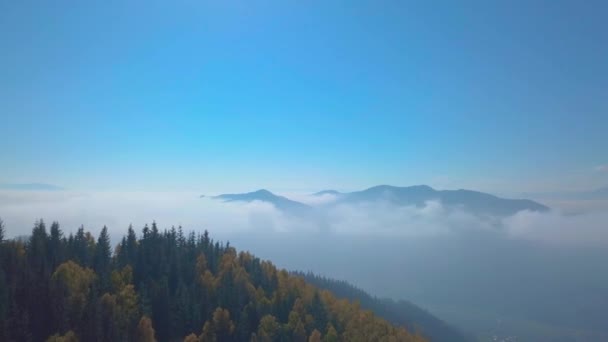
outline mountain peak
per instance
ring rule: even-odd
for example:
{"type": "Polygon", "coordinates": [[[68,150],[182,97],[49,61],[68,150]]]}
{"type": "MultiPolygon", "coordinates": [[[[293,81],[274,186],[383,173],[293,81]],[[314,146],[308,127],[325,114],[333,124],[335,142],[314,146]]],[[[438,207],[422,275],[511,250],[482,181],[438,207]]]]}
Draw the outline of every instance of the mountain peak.
{"type": "Polygon", "coordinates": [[[337,196],[337,195],[341,195],[342,193],[336,190],[328,189],[330,190],[323,190],[313,194],[313,196],[334,195],[337,196]]]}
{"type": "Polygon", "coordinates": [[[299,215],[307,212],[312,209],[312,208],[307,205],[300,202],[294,201],[282,196],[277,195],[265,189],[260,189],[255,191],[246,193],[236,194],[223,194],[212,198],[219,199],[228,202],[245,202],[247,203],[257,201],[265,202],[271,204],[276,208],[287,213],[299,215]]]}
{"type": "Polygon", "coordinates": [[[275,194],[266,189],[260,189],[253,192],[251,192],[251,194],[268,195],[276,196],[275,194]]]}

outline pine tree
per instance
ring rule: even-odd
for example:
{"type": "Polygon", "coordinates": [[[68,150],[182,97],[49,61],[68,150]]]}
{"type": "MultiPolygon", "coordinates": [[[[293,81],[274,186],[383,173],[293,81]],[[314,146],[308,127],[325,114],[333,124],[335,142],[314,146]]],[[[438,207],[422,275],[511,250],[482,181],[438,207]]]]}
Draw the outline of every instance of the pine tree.
{"type": "Polygon", "coordinates": [[[9,308],[9,290],[7,280],[3,269],[0,265],[0,340],[7,340],[7,320],[9,308]]]}
{"type": "Polygon", "coordinates": [[[64,253],[65,253],[63,234],[61,230],[58,222],[53,222],[50,229],[50,238],[48,251],[49,253],[49,258],[51,265],[51,269],[53,270],[61,263],[62,263],[65,257],[64,253]]]}
{"type": "Polygon", "coordinates": [[[111,252],[110,240],[106,226],[104,226],[99,235],[95,249],[94,268],[95,271],[99,277],[102,291],[109,289],[110,285],[110,274],[111,252]]]}
{"type": "Polygon", "coordinates": [[[5,232],[4,224],[1,218],[0,220],[0,242],[1,244],[4,240],[5,232]]]}

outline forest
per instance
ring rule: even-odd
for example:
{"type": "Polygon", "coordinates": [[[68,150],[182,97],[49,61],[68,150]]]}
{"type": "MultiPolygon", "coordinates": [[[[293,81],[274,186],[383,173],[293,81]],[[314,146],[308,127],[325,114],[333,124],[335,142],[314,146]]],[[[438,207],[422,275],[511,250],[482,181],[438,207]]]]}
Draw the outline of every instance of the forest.
{"type": "Polygon", "coordinates": [[[396,325],[405,327],[411,331],[415,331],[420,333],[431,341],[440,342],[470,342],[476,340],[474,336],[470,336],[456,328],[439,319],[423,309],[410,302],[403,300],[396,301],[389,298],[377,298],[345,281],[332,279],[309,272],[292,272],[293,275],[303,277],[306,282],[320,289],[327,290],[339,297],[358,302],[363,309],[370,310],[380,317],[396,325]]]}
{"type": "Polygon", "coordinates": [[[43,220],[36,221],[30,236],[5,240],[5,228],[0,219],[0,341],[136,341],[140,342],[161,341],[327,341],[425,341],[421,335],[394,325],[347,299],[339,299],[326,289],[320,289],[307,282],[303,276],[278,269],[271,262],[262,260],[245,251],[239,252],[227,242],[214,241],[206,230],[202,234],[193,232],[185,233],[181,227],[159,230],[156,223],[144,226],[138,235],[130,225],[126,234],[113,249],[106,226],[96,238],[82,227],[66,236],[57,222],[53,222],[48,230],[43,220]]]}

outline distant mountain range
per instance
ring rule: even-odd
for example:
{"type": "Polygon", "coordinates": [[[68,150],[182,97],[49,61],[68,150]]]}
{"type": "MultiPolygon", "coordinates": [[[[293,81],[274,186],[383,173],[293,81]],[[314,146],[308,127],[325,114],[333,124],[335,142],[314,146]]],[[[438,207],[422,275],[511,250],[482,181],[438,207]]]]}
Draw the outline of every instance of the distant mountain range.
{"type": "Polygon", "coordinates": [[[0,184],[0,190],[28,191],[56,191],[65,190],[64,188],[54,185],[50,184],[38,183],[34,183],[12,184],[8,184],[0,184]]]}
{"type": "MultiPolygon", "coordinates": [[[[342,193],[335,190],[324,190],[311,195],[316,196],[335,196],[335,200],[321,205],[320,208],[342,204],[373,203],[388,203],[399,206],[425,206],[427,201],[438,201],[448,208],[458,208],[477,215],[508,216],[524,210],[543,212],[548,211],[548,207],[532,200],[524,199],[505,199],[490,194],[469,190],[436,190],[426,185],[421,185],[405,187],[401,187],[386,185],[379,185],[360,191],[342,193]]],[[[315,207],[274,194],[267,190],[259,190],[254,192],[238,194],[223,194],[212,198],[229,202],[249,202],[258,201],[270,203],[280,210],[292,214],[305,214],[320,206],[315,207]]]]}

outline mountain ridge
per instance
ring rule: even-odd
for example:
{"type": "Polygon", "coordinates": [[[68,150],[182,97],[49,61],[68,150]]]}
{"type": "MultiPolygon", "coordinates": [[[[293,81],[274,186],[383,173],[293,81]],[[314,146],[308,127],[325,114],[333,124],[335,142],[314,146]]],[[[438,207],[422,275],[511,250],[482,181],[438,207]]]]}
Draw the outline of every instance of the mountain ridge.
{"type": "Polygon", "coordinates": [[[313,209],[310,205],[295,201],[283,196],[277,195],[265,189],[260,189],[252,192],[237,194],[222,194],[217,196],[213,196],[212,199],[221,200],[225,202],[244,202],[248,203],[256,201],[266,202],[271,204],[281,211],[292,214],[302,215],[307,213],[313,209]]]}
{"type": "MultiPolygon", "coordinates": [[[[448,208],[458,208],[477,215],[504,216],[509,216],[521,211],[545,212],[551,210],[547,206],[529,199],[515,199],[503,198],[487,193],[467,189],[449,190],[437,190],[427,185],[418,185],[402,187],[389,185],[378,185],[363,190],[343,193],[335,190],[325,190],[312,194],[312,196],[335,195],[336,200],[320,206],[333,206],[341,204],[354,204],[370,202],[387,202],[394,205],[423,207],[430,201],[438,201],[448,208]]],[[[247,202],[260,201],[270,203],[280,210],[285,212],[302,214],[312,211],[315,207],[273,193],[265,189],[239,194],[223,194],[212,198],[229,202],[247,202]]]]}

